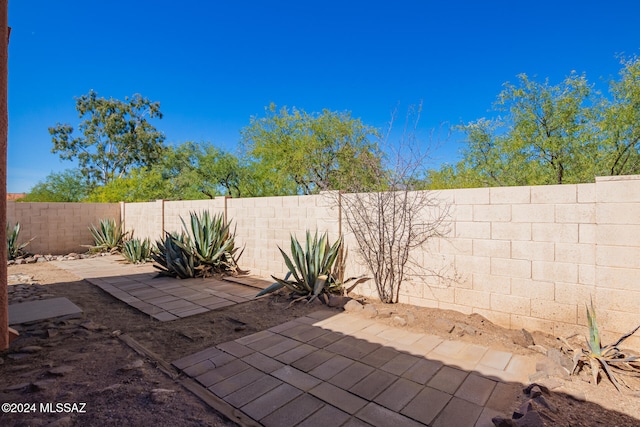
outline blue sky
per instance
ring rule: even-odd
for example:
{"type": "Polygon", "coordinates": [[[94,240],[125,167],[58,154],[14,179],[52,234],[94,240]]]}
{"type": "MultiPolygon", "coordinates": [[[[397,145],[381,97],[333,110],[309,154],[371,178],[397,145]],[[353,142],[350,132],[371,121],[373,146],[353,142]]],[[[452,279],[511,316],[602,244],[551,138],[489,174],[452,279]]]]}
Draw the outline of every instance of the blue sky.
{"type": "Polygon", "coordinates": [[[396,107],[401,111],[423,101],[421,132],[426,141],[432,129],[442,129],[439,149],[434,153],[435,163],[456,161],[461,144],[458,134],[447,138],[446,127],[487,116],[503,83],[523,73],[557,83],[573,70],[585,73],[590,81],[606,92],[606,81],[621,70],[616,54],[637,55],[640,47],[639,1],[545,1],[491,0],[481,1],[377,0],[307,2],[303,1],[268,1],[61,0],[10,0],[8,21],[12,29],[9,51],[9,121],[8,192],[25,192],[48,175],[75,166],[51,153],[52,142],[47,129],[57,123],[78,124],[74,98],[94,89],[102,97],[122,98],[137,93],[160,103],[164,118],[154,123],[170,143],[207,141],[233,152],[237,147],[240,129],[248,124],[251,116],[261,116],[269,102],[314,112],[324,108],[350,112],[366,124],[385,127],[396,107]]]}

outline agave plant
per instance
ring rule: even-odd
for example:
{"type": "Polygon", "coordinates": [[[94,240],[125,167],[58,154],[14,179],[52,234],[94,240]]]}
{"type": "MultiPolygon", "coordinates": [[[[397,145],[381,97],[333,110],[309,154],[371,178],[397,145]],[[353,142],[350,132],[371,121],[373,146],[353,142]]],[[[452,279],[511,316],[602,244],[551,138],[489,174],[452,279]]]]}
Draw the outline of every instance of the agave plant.
{"type": "Polygon", "coordinates": [[[198,263],[193,253],[188,237],[184,233],[180,234],[175,234],[165,233],[165,239],[155,242],[159,252],[151,254],[152,259],[159,265],[155,265],[161,272],[160,274],[176,277],[183,279],[196,277],[196,269],[198,263]]]}
{"type": "Polygon", "coordinates": [[[89,228],[96,244],[90,248],[95,252],[109,252],[113,253],[118,251],[121,247],[128,233],[124,232],[120,223],[116,223],[115,219],[101,219],[100,222],[99,228],[92,224],[89,228]]]}
{"type": "Polygon", "coordinates": [[[211,216],[208,211],[204,211],[199,215],[194,212],[190,213],[190,228],[181,217],[181,219],[185,232],[190,232],[190,236],[191,248],[199,263],[198,269],[202,271],[200,275],[206,276],[212,272],[220,273],[225,272],[238,273],[238,260],[241,254],[236,255],[238,248],[235,247],[235,232],[230,232],[230,223],[225,223],[224,218],[222,214],[211,216]]]}
{"type": "Polygon", "coordinates": [[[138,238],[133,238],[128,240],[124,241],[121,253],[128,262],[135,264],[144,263],[152,259],[151,256],[153,250],[153,246],[148,238],[141,240],[138,238]]]}
{"type": "Polygon", "coordinates": [[[21,224],[17,223],[12,227],[8,222],[6,228],[7,245],[7,249],[8,259],[12,260],[21,255],[24,254],[24,249],[33,239],[33,238],[28,241],[18,245],[18,241],[20,230],[20,225],[21,224]]]}
{"type": "Polygon", "coordinates": [[[602,346],[593,301],[591,301],[591,308],[586,306],[589,334],[587,341],[587,349],[575,349],[563,338],[563,342],[570,348],[573,353],[573,367],[570,374],[574,374],[578,369],[584,365],[588,365],[590,367],[593,379],[593,383],[597,384],[600,368],[604,371],[606,375],[619,392],[621,389],[621,385],[628,386],[618,374],[640,377],[640,369],[639,356],[628,354],[618,348],[620,344],[640,329],[640,325],[628,333],[619,338],[614,344],[602,346]]]}
{"type": "Polygon", "coordinates": [[[340,257],[343,241],[340,237],[332,246],[329,242],[327,232],[318,238],[317,230],[313,237],[307,230],[305,248],[304,250],[296,238],[291,235],[291,258],[280,247],[279,249],[289,271],[283,280],[272,276],[276,282],[256,295],[261,296],[287,287],[297,298],[293,301],[304,299],[311,301],[319,297],[327,303],[328,299],[327,294],[344,294],[350,292],[356,285],[370,279],[365,277],[351,278],[343,280],[345,257],[340,257]]]}
{"type": "Polygon", "coordinates": [[[229,273],[233,274],[241,272],[238,266],[238,260],[242,252],[237,254],[238,250],[235,246],[235,233],[230,232],[230,225],[225,223],[222,215],[212,216],[206,210],[199,215],[195,213],[190,214],[190,226],[181,218],[185,230],[180,234],[166,234],[164,240],[157,242],[158,253],[151,256],[159,264],[158,268],[165,274],[180,278],[197,277],[205,277],[213,273],[229,273]]]}

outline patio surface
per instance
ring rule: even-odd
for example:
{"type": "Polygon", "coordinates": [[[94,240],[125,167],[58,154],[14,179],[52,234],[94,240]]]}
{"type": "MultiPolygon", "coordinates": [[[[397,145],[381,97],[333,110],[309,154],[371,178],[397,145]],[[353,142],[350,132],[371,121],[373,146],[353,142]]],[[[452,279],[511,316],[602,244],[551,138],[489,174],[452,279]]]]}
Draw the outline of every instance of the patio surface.
{"type": "Polygon", "coordinates": [[[174,361],[173,365],[196,380],[214,394],[262,425],[282,427],[293,426],[412,426],[416,425],[468,427],[494,426],[490,419],[498,415],[510,418],[514,403],[529,375],[535,372],[536,359],[465,342],[446,340],[432,335],[412,332],[346,313],[321,311],[236,340],[218,345],[174,361]]]}
{"type": "Polygon", "coordinates": [[[52,262],[55,266],[77,275],[131,306],[161,321],[169,321],[202,313],[243,302],[253,299],[260,289],[242,284],[211,278],[200,278],[179,280],[171,277],[158,277],[158,270],[149,264],[135,265],[119,262],[122,258],[118,256],[106,256],[68,262],[60,261],[52,262]]]}

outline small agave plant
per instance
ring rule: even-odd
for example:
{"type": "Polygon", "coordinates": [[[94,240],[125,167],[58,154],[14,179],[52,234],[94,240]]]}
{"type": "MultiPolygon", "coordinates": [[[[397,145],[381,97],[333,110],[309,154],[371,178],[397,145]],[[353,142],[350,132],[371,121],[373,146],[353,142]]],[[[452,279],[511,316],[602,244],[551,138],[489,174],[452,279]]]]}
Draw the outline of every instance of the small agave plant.
{"type": "Polygon", "coordinates": [[[256,295],[258,297],[285,288],[289,290],[294,296],[293,302],[306,299],[310,302],[317,298],[327,303],[329,294],[343,295],[351,291],[359,284],[370,279],[366,277],[353,277],[346,280],[343,278],[346,256],[340,257],[343,241],[340,237],[332,246],[329,242],[327,232],[318,238],[317,230],[313,237],[307,230],[305,250],[294,236],[291,236],[291,257],[279,248],[289,271],[283,279],[272,276],[276,282],[256,295]]]}
{"type": "Polygon", "coordinates": [[[155,242],[159,252],[151,254],[152,259],[157,263],[156,268],[160,270],[160,274],[179,278],[183,279],[196,277],[196,268],[197,262],[188,242],[188,238],[184,233],[180,234],[165,233],[165,239],[155,242]]]}
{"type": "Polygon", "coordinates": [[[96,252],[107,252],[114,253],[120,250],[128,233],[123,231],[121,223],[116,223],[116,219],[101,219],[98,228],[92,224],[89,229],[95,241],[95,245],[90,247],[91,251],[96,252]]]}
{"type": "Polygon", "coordinates": [[[134,264],[145,263],[153,259],[151,257],[154,248],[148,237],[141,241],[139,238],[132,238],[132,239],[124,241],[121,253],[124,258],[130,263],[134,264]]]}
{"type": "Polygon", "coordinates": [[[587,365],[590,367],[593,379],[593,383],[597,384],[600,368],[604,371],[606,375],[620,393],[622,385],[628,387],[620,375],[640,377],[640,363],[638,363],[640,356],[630,354],[619,349],[620,344],[640,329],[640,325],[628,333],[619,338],[614,344],[602,345],[596,318],[596,313],[592,300],[590,306],[586,306],[589,335],[587,342],[587,349],[575,349],[564,339],[561,340],[570,348],[573,353],[573,367],[571,371],[572,375],[578,371],[582,366],[587,365]]]}
{"type": "Polygon", "coordinates": [[[35,238],[33,238],[26,242],[19,244],[18,241],[20,230],[20,223],[17,223],[12,227],[8,222],[6,228],[7,247],[7,251],[8,259],[12,260],[23,254],[24,254],[24,248],[35,238]]]}

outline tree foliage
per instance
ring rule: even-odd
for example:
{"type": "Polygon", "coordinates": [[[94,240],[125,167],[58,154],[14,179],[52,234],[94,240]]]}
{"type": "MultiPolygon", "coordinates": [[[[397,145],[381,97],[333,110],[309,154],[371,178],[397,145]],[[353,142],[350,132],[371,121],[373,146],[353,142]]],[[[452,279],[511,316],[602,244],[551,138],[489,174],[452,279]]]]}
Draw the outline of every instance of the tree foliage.
{"type": "Polygon", "coordinates": [[[148,120],[162,117],[159,103],[150,101],[138,94],[124,100],[98,98],[97,92],[92,91],[76,99],[76,107],[81,121],[77,128],[78,136],[71,125],[58,123],[55,127],[49,128],[53,143],[52,153],[58,153],[63,160],[77,160],[83,175],[92,183],[106,184],[115,179],[125,177],[132,167],[146,167],[161,159],[164,137],[148,120]]]}
{"type": "Polygon", "coordinates": [[[62,172],[49,174],[44,180],[35,185],[25,197],[20,200],[26,202],[79,202],[85,200],[92,188],[88,186],[84,177],[80,171],[76,169],[69,169],[62,172]]]}
{"type": "Polygon", "coordinates": [[[429,178],[431,188],[439,188],[555,184],[593,182],[595,176],[602,176],[640,173],[640,60],[635,57],[629,60],[623,59],[619,79],[609,82],[610,94],[608,98],[597,92],[584,76],[573,73],[556,85],[537,82],[522,73],[516,84],[506,83],[495,104],[496,118],[482,118],[459,127],[466,136],[466,145],[462,152],[462,160],[454,165],[445,165],[437,171],[431,171],[429,178]]]}
{"type": "Polygon", "coordinates": [[[381,169],[380,155],[372,138],[377,136],[376,130],[351,117],[350,113],[341,113],[325,110],[318,114],[311,114],[295,108],[290,110],[285,107],[279,109],[272,104],[265,109],[266,116],[262,118],[252,117],[249,125],[242,130],[242,140],[247,155],[254,165],[256,172],[268,182],[267,187],[280,194],[314,194],[324,190],[343,189],[345,185],[355,179],[364,182],[372,180],[381,169]]]}

